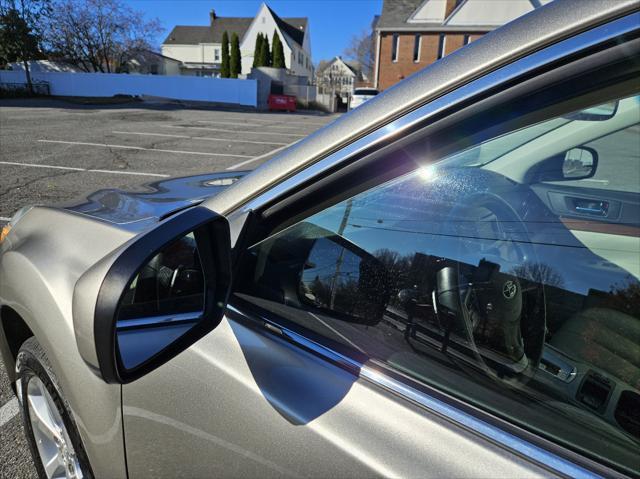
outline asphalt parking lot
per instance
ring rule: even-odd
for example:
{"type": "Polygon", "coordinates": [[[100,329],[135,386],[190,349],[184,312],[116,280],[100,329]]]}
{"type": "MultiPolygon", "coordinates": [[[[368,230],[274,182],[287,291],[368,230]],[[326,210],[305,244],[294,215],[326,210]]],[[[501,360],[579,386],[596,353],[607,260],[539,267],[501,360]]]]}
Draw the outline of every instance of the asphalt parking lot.
{"type": "MultiPolygon", "coordinates": [[[[188,175],[214,171],[253,169],[290,145],[302,139],[333,120],[335,116],[304,112],[292,114],[209,109],[166,103],[134,103],[102,106],[53,100],[0,100],[0,224],[5,223],[20,206],[31,204],[55,204],[104,188],[129,188],[166,177],[188,175]]],[[[10,388],[3,366],[0,360],[0,478],[36,477],[22,428],[16,400],[10,388]]]]}

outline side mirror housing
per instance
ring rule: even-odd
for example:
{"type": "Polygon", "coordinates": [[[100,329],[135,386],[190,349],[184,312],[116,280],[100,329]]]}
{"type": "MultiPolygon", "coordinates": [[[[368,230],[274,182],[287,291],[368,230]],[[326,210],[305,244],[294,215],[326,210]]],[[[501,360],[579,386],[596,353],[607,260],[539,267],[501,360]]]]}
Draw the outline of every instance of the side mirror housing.
{"type": "Polygon", "coordinates": [[[596,172],[598,164],[598,152],[592,148],[583,146],[578,146],[550,158],[544,161],[534,170],[532,179],[534,182],[553,181],[565,181],[586,179],[594,176],[596,172]]]}
{"type": "Polygon", "coordinates": [[[384,265],[371,254],[349,241],[317,226],[308,225],[307,232],[315,231],[319,237],[307,241],[306,259],[299,277],[298,298],[301,304],[322,311],[330,312],[333,316],[349,322],[373,326],[379,323],[383,316],[391,296],[391,278],[384,265]]]}
{"type": "Polygon", "coordinates": [[[566,152],[563,159],[562,168],[562,177],[566,180],[573,180],[589,178],[595,174],[598,161],[598,157],[597,153],[594,149],[586,147],[576,147],[566,152]]]}
{"type": "Polygon", "coordinates": [[[82,358],[98,376],[110,383],[128,383],[146,374],[168,361],[216,327],[223,317],[231,282],[231,254],[229,226],[225,218],[199,205],[166,219],[153,229],[138,236],[104,258],[82,275],[75,286],[73,298],[73,319],[77,345],[82,358]]]}

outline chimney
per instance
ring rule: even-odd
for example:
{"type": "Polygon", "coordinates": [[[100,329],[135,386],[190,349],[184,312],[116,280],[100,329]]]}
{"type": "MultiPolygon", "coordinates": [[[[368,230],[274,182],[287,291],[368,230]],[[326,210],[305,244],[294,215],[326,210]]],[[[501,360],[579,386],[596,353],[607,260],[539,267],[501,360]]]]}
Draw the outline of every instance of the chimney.
{"type": "Polygon", "coordinates": [[[214,21],[217,17],[214,9],[211,9],[210,14],[210,21],[211,25],[212,25],[214,21]]]}

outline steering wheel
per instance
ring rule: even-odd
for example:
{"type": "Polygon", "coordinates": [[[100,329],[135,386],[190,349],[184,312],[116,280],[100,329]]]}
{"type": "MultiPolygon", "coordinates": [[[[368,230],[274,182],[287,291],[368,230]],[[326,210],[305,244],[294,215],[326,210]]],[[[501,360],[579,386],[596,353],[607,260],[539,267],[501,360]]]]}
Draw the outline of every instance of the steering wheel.
{"type": "Polygon", "coordinates": [[[514,384],[526,383],[537,370],[543,351],[546,328],[543,287],[535,278],[536,256],[525,224],[515,210],[499,196],[485,191],[465,196],[456,202],[447,218],[444,236],[454,251],[446,265],[438,271],[436,281],[436,297],[439,319],[445,330],[442,351],[454,347],[465,356],[470,352],[476,365],[492,378],[514,384]]]}

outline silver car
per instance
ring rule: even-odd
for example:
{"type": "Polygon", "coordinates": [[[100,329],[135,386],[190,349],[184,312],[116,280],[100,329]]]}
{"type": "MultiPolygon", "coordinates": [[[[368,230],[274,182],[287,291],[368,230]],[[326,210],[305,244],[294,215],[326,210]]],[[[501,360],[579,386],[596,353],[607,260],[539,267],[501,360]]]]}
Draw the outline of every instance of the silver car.
{"type": "Polygon", "coordinates": [[[0,351],[21,403],[25,428],[39,474],[43,477],[495,477],[580,477],[638,475],[640,457],[640,3],[635,0],[557,0],[478,40],[376,97],[249,174],[225,173],[161,181],[145,192],[101,191],[67,206],[22,208],[3,230],[0,248],[0,351]]]}

